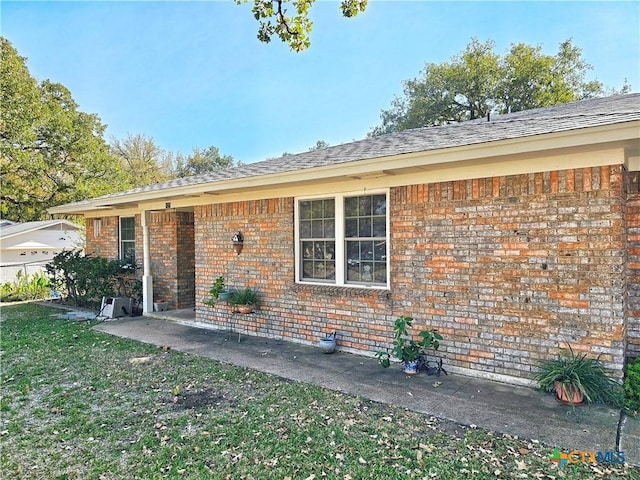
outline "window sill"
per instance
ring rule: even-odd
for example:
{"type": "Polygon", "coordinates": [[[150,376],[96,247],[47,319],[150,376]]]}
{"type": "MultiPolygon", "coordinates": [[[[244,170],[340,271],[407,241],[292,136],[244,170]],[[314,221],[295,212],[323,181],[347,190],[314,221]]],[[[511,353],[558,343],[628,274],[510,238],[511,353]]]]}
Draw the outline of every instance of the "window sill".
{"type": "Polygon", "coordinates": [[[347,286],[341,286],[318,284],[297,283],[292,286],[291,290],[294,292],[306,292],[330,297],[351,298],[377,298],[387,300],[391,298],[391,291],[386,288],[363,287],[347,286]]]}

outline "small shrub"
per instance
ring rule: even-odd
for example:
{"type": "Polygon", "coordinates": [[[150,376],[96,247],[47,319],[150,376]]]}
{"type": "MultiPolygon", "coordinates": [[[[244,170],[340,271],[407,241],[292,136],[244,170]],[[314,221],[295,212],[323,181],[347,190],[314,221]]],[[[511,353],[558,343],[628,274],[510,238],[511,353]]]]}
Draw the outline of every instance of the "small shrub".
{"type": "Polygon", "coordinates": [[[16,301],[46,299],[50,297],[51,293],[51,285],[46,275],[42,272],[36,272],[32,274],[23,274],[22,271],[17,271],[15,282],[7,282],[0,287],[0,301],[16,301]]]}
{"type": "Polygon", "coordinates": [[[223,276],[218,276],[209,291],[210,295],[211,295],[209,299],[207,299],[204,303],[209,306],[214,306],[216,302],[220,296],[225,290],[225,284],[223,276]]]}
{"type": "Polygon", "coordinates": [[[135,278],[135,266],[128,261],[117,259],[110,259],[88,255],[84,255],[78,250],[64,251],[56,255],[46,267],[50,280],[55,287],[76,305],[81,306],[96,302],[106,296],[126,296],[139,299],[141,288],[141,282],[135,278]]]}
{"type": "Polygon", "coordinates": [[[622,405],[622,395],[620,385],[614,380],[608,376],[604,364],[597,358],[589,358],[586,353],[576,354],[569,345],[569,351],[564,353],[558,358],[543,360],[539,366],[539,370],[534,377],[542,390],[550,392],[555,390],[555,382],[559,383],[564,391],[576,390],[581,391],[588,403],[603,403],[618,407],[622,405]]]}
{"type": "Polygon", "coordinates": [[[230,298],[230,303],[233,305],[244,305],[248,306],[250,305],[254,305],[258,303],[258,295],[257,291],[250,288],[246,288],[235,291],[230,298]]]}
{"type": "Polygon", "coordinates": [[[640,357],[638,357],[627,363],[624,384],[623,386],[625,395],[625,406],[627,411],[630,415],[637,416],[640,412],[640,357]]]}

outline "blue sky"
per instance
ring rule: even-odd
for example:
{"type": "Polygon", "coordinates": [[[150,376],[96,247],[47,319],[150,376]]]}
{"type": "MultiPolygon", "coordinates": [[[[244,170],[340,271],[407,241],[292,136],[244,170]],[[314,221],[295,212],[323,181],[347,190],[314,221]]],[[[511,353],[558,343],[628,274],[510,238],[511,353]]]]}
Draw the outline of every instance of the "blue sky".
{"type": "Polygon", "coordinates": [[[277,40],[265,45],[256,39],[257,26],[248,3],[238,6],[232,0],[220,1],[109,2],[1,1],[1,32],[27,60],[31,74],[39,80],[48,78],[69,88],[82,111],[98,114],[107,126],[107,138],[140,133],[153,138],[157,145],[169,151],[188,153],[195,147],[217,146],[221,151],[245,162],[304,151],[321,139],[333,145],[363,138],[379,121],[380,110],[388,108],[394,96],[402,93],[402,81],[417,76],[426,62],[440,63],[461,52],[473,37],[495,40],[497,53],[504,54],[512,42],[541,45],[546,53],[555,54],[560,43],[569,38],[582,49],[584,58],[594,67],[589,76],[618,89],[626,78],[634,91],[640,91],[640,1],[536,2],[370,1],[367,11],[352,20],[341,17],[338,1],[320,1],[312,7],[313,30],[310,50],[295,54],[277,40]]]}

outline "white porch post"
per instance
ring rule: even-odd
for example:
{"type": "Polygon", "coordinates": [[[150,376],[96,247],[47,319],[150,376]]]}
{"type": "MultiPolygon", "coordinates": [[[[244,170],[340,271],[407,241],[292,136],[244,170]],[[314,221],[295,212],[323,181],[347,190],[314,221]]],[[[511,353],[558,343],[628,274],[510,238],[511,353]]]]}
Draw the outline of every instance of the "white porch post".
{"type": "Polygon", "coordinates": [[[151,268],[150,239],[150,230],[149,226],[150,222],[150,211],[144,210],[141,216],[141,220],[143,236],[143,275],[142,279],[143,293],[143,313],[153,312],[153,282],[151,268]]]}

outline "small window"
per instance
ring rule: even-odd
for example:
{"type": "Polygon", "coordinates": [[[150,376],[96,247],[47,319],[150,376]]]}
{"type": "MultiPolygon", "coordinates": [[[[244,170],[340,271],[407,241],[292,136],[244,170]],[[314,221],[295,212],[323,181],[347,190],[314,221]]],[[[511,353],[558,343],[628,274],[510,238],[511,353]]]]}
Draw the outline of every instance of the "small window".
{"type": "Polygon", "coordinates": [[[301,282],[310,282],[343,285],[354,285],[378,287],[386,287],[388,283],[388,230],[387,193],[376,193],[368,195],[339,195],[329,198],[299,199],[297,203],[296,219],[297,247],[297,280],[301,282]]]}
{"type": "Polygon", "coordinates": [[[135,217],[120,217],[120,258],[131,262],[135,262],[135,217]]]}

